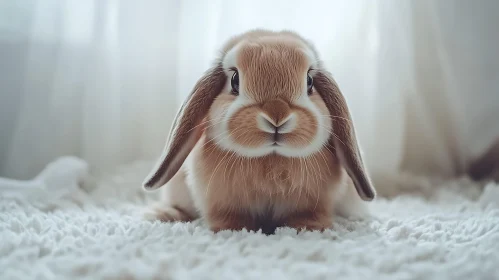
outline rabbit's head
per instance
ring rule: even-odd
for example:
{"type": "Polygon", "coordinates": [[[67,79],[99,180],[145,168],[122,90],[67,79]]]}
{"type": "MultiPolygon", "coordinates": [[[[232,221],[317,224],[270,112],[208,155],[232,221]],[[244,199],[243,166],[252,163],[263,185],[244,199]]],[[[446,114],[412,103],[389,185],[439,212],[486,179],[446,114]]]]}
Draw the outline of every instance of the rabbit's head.
{"type": "Polygon", "coordinates": [[[372,200],[375,196],[375,191],[366,173],[358,147],[353,126],[346,102],[333,78],[324,69],[313,46],[295,33],[286,31],[278,32],[255,30],[246,33],[232,39],[224,46],[222,54],[214,66],[199,81],[181,108],[175,120],[169,139],[162,157],[154,171],[144,183],[146,189],[158,188],[170,180],[180,167],[203,133],[220,148],[231,151],[243,157],[263,157],[271,154],[294,158],[306,158],[327,147],[338,159],[352,179],[360,196],[365,200],[372,200]]]}

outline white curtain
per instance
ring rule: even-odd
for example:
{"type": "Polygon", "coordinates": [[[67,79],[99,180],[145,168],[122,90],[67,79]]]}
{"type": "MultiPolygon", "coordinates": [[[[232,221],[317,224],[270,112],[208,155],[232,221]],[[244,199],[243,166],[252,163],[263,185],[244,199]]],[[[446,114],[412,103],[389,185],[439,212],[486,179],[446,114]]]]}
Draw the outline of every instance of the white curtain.
{"type": "Polygon", "coordinates": [[[499,135],[499,31],[499,1],[431,0],[398,1],[392,0],[366,1],[320,0],[245,0],[239,1],[159,0],[155,1],[109,0],[90,1],[70,0],[19,1],[9,0],[0,2],[0,176],[25,179],[35,176],[48,162],[65,155],[79,156],[88,162],[92,170],[104,172],[118,165],[141,159],[155,160],[159,156],[175,113],[180,103],[212,61],[222,43],[231,36],[252,28],[287,29],[295,30],[315,43],[326,65],[336,78],[350,106],[363,151],[371,172],[375,174],[394,173],[403,170],[437,176],[452,176],[461,173],[470,161],[486,149],[499,135]]]}

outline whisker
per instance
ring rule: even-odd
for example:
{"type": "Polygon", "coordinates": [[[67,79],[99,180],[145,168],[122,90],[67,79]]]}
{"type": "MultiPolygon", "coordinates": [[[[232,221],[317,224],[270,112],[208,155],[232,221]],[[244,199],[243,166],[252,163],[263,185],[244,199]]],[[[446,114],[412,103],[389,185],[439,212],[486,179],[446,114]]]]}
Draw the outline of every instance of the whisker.
{"type": "MultiPolygon", "coordinates": [[[[328,162],[325,155],[324,156],[324,152],[321,150],[319,150],[319,154],[320,154],[324,161],[325,165],[328,165],[328,162]]],[[[331,176],[331,169],[329,168],[327,168],[329,176],[330,174],[331,176]]]]}
{"type": "Polygon", "coordinates": [[[327,131],[331,134],[346,147],[349,147],[339,138],[340,137],[336,134],[330,129],[322,125],[319,126],[321,127],[327,131]]]}
{"type": "MultiPolygon", "coordinates": [[[[220,116],[220,118],[209,119],[200,123],[189,130],[186,132],[190,132],[196,128],[203,125],[207,123],[209,123],[213,120],[219,120],[212,125],[211,126],[218,124],[224,121],[222,116],[221,118],[220,116]]],[[[210,127],[209,125],[208,127],[210,127]]]]}
{"type": "MultiPolygon", "coordinates": [[[[212,172],[212,174],[210,178],[209,183],[207,186],[205,195],[208,196],[209,189],[210,187],[210,183],[212,179],[215,174],[215,172],[212,172]]],[[[222,154],[219,154],[217,157],[216,161],[218,161],[218,160],[222,154]]]]}
{"type": "MultiPolygon", "coordinates": [[[[224,134],[226,133],[224,132],[222,133],[221,133],[217,136],[207,141],[200,147],[202,149],[203,148],[212,142],[216,139],[222,136],[224,136],[224,134]]],[[[215,143],[213,146],[213,147],[207,149],[207,151],[210,151],[211,149],[211,152],[209,156],[211,156],[211,155],[217,146],[216,145],[215,143]]],[[[222,138],[220,141],[225,139],[222,138]]],[[[225,136],[225,137],[229,137],[227,136],[225,136]]]]}
{"type": "MultiPolygon", "coordinates": [[[[238,158],[238,156],[236,152],[233,152],[229,159],[228,158],[229,163],[231,162],[234,157],[234,163],[235,163],[235,162],[238,158]]],[[[224,171],[224,181],[225,179],[225,174],[227,167],[224,171]]],[[[237,140],[240,138],[236,136],[235,139],[236,140],[237,140]]],[[[230,163],[231,167],[228,168],[230,168],[234,165],[236,164],[231,164],[230,163]]],[[[229,174],[230,176],[230,173],[229,174]]]]}
{"type": "Polygon", "coordinates": [[[218,169],[220,165],[221,164],[223,163],[225,158],[231,153],[231,151],[227,151],[224,156],[217,165],[211,176],[209,181],[208,184],[206,192],[206,195],[208,195],[208,194],[213,177],[217,172],[218,169]]]}
{"type": "MultiPolygon", "coordinates": [[[[229,163],[234,156],[235,155],[237,156],[235,152],[233,151],[227,151],[222,159],[217,166],[213,172],[212,176],[210,177],[210,181],[207,188],[207,193],[212,180],[214,174],[216,173],[218,168],[219,168],[220,164],[222,164],[229,153],[231,154],[230,158],[228,159],[229,163]]],[[[237,131],[239,131],[245,128],[240,128],[242,127],[238,128],[237,128],[231,132],[224,138],[215,143],[213,149],[210,154],[211,155],[215,149],[218,144],[225,139],[230,137],[234,135],[237,131]]],[[[227,166],[224,170],[223,179],[224,177],[224,184],[226,180],[226,176],[227,166]]],[[[217,159],[218,161],[218,156],[217,159]]]]}
{"type": "MultiPolygon", "coordinates": [[[[303,142],[305,142],[309,145],[313,144],[312,143],[312,141],[311,140],[307,140],[307,138],[306,137],[301,135],[296,135],[299,137],[305,141],[303,142]]],[[[308,171],[309,173],[306,162],[309,160],[309,157],[306,157],[304,160],[306,171],[308,175],[308,171]]],[[[308,184],[308,179],[307,182],[308,184]]],[[[313,178],[312,180],[314,180],[313,178]]]]}
{"type": "MultiPolygon", "coordinates": [[[[323,177],[321,176],[320,167],[321,167],[315,155],[310,155],[312,156],[307,157],[307,161],[309,157],[313,159],[317,165],[317,169],[313,169],[314,173],[313,179],[315,184],[319,185],[320,183],[320,182],[324,181],[323,177]]],[[[312,140],[308,140],[304,137],[300,135],[297,136],[300,136],[302,138],[310,145],[312,144],[312,140]]],[[[325,159],[323,154],[321,150],[319,150],[319,154],[322,156],[325,161],[326,166],[327,164],[327,160],[325,159]]],[[[314,167],[313,164],[312,162],[312,167],[314,167]]]]}
{"type": "MultiPolygon", "coordinates": [[[[203,144],[201,147],[202,148],[206,145],[213,141],[217,138],[224,135],[227,131],[222,131],[221,133],[214,137],[213,137],[203,144]]],[[[225,139],[221,139],[221,141],[216,144],[219,144],[222,140],[226,139],[224,138],[225,139]]],[[[214,126],[215,125],[219,123],[217,123],[210,126],[214,126]]],[[[230,133],[227,137],[227,138],[230,137],[230,133]]],[[[232,119],[230,118],[227,120],[229,121],[232,119]]],[[[209,125],[207,128],[210,127],[209,125]]]]}
{"type": "Polygon", "coordinates": [[[319,115],[325,117],[329,117],[341,119],[350,123],[353,123],[352,120],[349,119],[344,117],[332,115],[327,115],[328,114],[324,115],[319,115]]]}
{"type": "MultiPolygon", "coordinates": [[[[323,145],[323,147],[327,149],[331,154],[335,155],[335,153],[329,149],[327,145],[323,145]]],[[[333,150],[335,150],[334,146],[333,148],[332,146],[333,150]]]]}
{"type": "Polygon", "coordinates": [[[229,158],[224,170],[223,179],[224,177],[224,184],[226,181],[226,173],[228,168],[229,170],[229,176],[231,176],[230,171],[233,167],[235,165],[231,163],[234,158],[234,163],[237,159],[237,155],[234,151],[231,156],[229,158]]]}
{"type": "Polygon", "coordinates": [[[320,175],[322,175],[320,171],[321,170],[320,166],[321,167],[315,155],[312,155],[312,159],[314,160],[317,165],[316,173],[315,175],[317,176],[319,184],[322,180],[322,176],[320,175]]]}
{"type": "MultiPolygon", "coordinates": [[[[236,128],[234,131],[230,132],[223,138],[218,141],[213,145],[212,150],[210,154],[210,156],[213,152],[223,140],[225,140],[231,137],[233,134],[234,133],[239,130],[243,128],[236,128]]],[[[225,130],[222,134],[226,133],[226,132],[225,130]]]]}
{"type": "MultiPolygon", "coordinates": [[[[208,183],[208,187],[206,189],[206,194],[208,194],[208,191],[210,187],[211,181],[221,163],[222,163],[229,153],[234,152],[230,151],[226,151],[224,156],[220,162],[219,162],[215,168],[215,169],[212,174],[208,183]]],[[[223,139],[218,142],[219,143],[214,144],[214,148],[213,149],[208,157],[211,156],[211,155],[215,149],[215,148],[223,139]]],[[[231,134],[233,133],[238,130],[237,129],[232,132],[232,133],[228,133],[227,138],[233,135],[231,134]]],[[[220,156],[221,155],[218,155],[217,160],[217,162],[220,156]]]]}
{"type": "Polygon", "coordinates": [[[301,179],[301,186],[299,186],[299,193],[297,203],[297,207],[300,200],[301,196],[301,195],[303,188],[303,178],[304,180],[303,171],[302,158],[299,158],[300,164],[300,173],[302,178],[301,179]]]}

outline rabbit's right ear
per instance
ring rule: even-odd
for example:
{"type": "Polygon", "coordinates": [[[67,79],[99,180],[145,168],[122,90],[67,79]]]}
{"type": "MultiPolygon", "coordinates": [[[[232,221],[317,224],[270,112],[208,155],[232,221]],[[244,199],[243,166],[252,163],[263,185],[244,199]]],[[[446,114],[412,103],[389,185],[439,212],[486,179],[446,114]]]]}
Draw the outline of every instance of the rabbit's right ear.
{"type": "Polygon", "coordinates": [[[346,101],[337,84],[329,72],[323,70],[319,70],[314,77],[314,84],[329,110],[333,127],[330,138],[334,148],[334,152],[352,180],[359,196],[365,201],[372,201],[376,196],[376,191],[365,168],[356,137],[352,119],[346,101]]]}
{"type": "Polygon", "coordinates": [[[192,92],[186,99],[182,105],[176,116],[165,147],[161,157],[152,171],[143,183],[143,189],[150,190],[156,189],[164,185],[176,174],[191,151],[198,141],[203,132],[203,127],[201,123],[207,114],[213,102],[217,96],[223,89],[227,78],[219,61],[216,66],[207,71],[201,79],[196,84],[192,92]]]}

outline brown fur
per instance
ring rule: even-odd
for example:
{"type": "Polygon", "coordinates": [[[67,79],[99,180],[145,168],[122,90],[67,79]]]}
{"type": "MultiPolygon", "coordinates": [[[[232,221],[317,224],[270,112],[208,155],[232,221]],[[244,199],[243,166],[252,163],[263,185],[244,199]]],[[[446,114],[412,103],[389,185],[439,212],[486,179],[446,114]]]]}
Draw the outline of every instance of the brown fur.
{"type": "Polygon", "coordinates": [[[277,96],[290,101],[298,97],[302,91],[303,85],[309,65],[308,60],[304,54],[304,46],[295,40],[285,40],[280,37],[264,37],[247,42],[239,51],[238,58],[238,68],[240,72],[244,74],[244,86],[247,93],[258,103],[262,103],[277,96]]]}
{"type": "Polygon", "coordinates": [[[326,148],[307,159],[287,158],[275,155],[249,159],[239,156],[233,152],[223,150],[203,136],[198,147],[193,151],[195,166],[195,172],[206,185],[201,191],[205,196],[207,219],[213,230],[246,228],[250,230],[272,230],[279,226],[288,226],[311,229],[328,228],[331,224],[333,207],[330,194],[342,179],[341,168],[336,159],[326,148]],[[281,208],[282,214],[276,214],[276,206],[281,208]]]}

